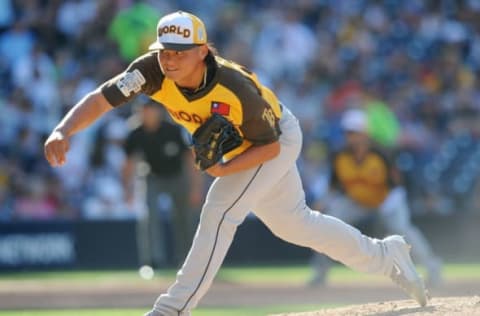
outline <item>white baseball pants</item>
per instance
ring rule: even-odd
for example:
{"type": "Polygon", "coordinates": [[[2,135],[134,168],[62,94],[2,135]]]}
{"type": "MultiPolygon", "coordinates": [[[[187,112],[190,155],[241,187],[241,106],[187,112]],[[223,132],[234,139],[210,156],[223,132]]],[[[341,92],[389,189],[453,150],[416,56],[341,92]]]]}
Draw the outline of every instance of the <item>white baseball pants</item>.
{"type": "MultiPolygon", "coordinates": [[[[327,208],[328,214],[336,217],[349,224],[355,225],[369,217],[377,216],[384,227],[389,233],[403,235],[408,242],[412,247],[412,254],[427,270],[429,274],[435,274],[440,264],[440,260],[434,253],[428,241],[419,229],[411,222],[410,215],[410,210],[408,205],[406,193],[404,187],[397,187],[392,189],[382,204],[376,209],[367,209],[362,207],[346,196],[338,193],[332,194],[327,201],[327,208]]],[[[315,270],[318,275],[324,275],[329,266],[328,261],[319,258],[321,255],[315,254],[313,261],[315,270]]]]}
{"type": "Polygon", "coordinates": [[[305,198],[296,163],[302,145],[302,134],[297,120],[285,106],[280,124],[282,132],[280,139],[281,151],[277,157],[253,169],[216,179],[212,184],[208,192],[192,247],[183,266],[178,273],[174,284],[156,300],[153,310],[146,315],[153,316],[190,315],[190,310],[194,308],[209,288],[220,267],[234,236],[237,226],[241,224],[250,210],[271,229],[275,235],[294,244],[311,248],[327,255],[358,271],[378,274],[389,275],[391,266],[385,256],[385,251],[381,240],[373,239],[361,234],[358,230],[336,218],[313,211],[305,204],[305,198]]]}

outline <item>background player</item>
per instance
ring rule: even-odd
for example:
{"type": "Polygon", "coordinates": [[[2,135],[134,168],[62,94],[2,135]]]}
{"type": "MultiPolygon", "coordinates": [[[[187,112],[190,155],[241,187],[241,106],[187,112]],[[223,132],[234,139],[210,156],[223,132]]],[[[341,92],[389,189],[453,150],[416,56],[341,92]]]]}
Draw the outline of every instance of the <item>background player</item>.
{"type": "MultiPolygon", "coordinates": [[[[373,144],[368,133],[368,118],[365,112],[359,109],[352,109],[345,112],[341,121],[341,126],[345,134],[346,145],[334,155],[330,163],[331,175],[330,191],[321,203],[327,213],[355,226],[372,220],[379,219],[385,229],[390,233],[403,235],[412,246],[412,253],[426,268],[428,277],[427,282],[431,285],[438,285],[441,281],[441,261],[434,254],[428,242],[421,232],[410,222],[410,212],[405,189],[398,185],[398,174],[386,156],[377,148],[373,144]]],[[[313,285],[320,285],[325,282],[330,262],[324,255],[316,253],[311,261],[315,274],[309,284],[313,285]]]]}
{"type": "Polygon", "coordinates": [[[210,286],[231,244],[237,227],[251,210],[278,236],[293,243],[315,249],[359,271],[389,276],[422,306],[426,304],[425,288],[409,257],[409,247],[401,236],[391,236],[381,240],[369,238],[351,226],[335,218],[311,210],[305,203],[305,196],[296,165],[302,142],[302,135],[298,121],[286,106],[282,106],[273,92],[258,82],[256,76],[243,67],[216,56],[207,42],[207,34],[202,21],[196,16],[183,12],[176,12],[163,17],[157,25],[157,41],[149,47],[152,51],[139,57],[126,70],[87,95],[71,109],[53,131],[45,143],[45,155],[52,166],[64,165],[70,136],[90,125],[99,117],[141,93],[146,94],[165,106],[172,118],[192,133],[213,113],[221,114],[229,119],[243,137],[243,145],[224,156],[224,161],[205,171],[216,178],[210,187],[203,206],[199,224],[192,247],[174,283],[167,292],[159,297],[148,316],[189,315],[210,286]]]}

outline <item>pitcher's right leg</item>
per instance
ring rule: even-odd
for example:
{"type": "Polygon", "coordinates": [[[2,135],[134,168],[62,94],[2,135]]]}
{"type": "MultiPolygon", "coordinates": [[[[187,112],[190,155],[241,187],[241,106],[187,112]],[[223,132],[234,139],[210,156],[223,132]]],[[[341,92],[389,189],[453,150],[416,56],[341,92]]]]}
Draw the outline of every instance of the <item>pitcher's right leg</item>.
{"type": "Polygon", "coordinates": [[[403,289],[423,306],[426,300],[423,285],[411,262],[408,251],[403,251],[409,247],[400,246],[402,241],[379,240],[362,234],[359,230],[334,217],[322,214],[311,210],[305,203],[304,194],[297,168],[293,167],[288,173],[255,207],[255,213],[278,237],[295,244],[308,247],[325,254],[357,271],[369,273],[381,274],[390,277],[399,270],[402,275],[406,274],[405,282],[409,282],[409,289],[402,285],[403,289]],[[410,288],[415,288],[414,293],[410,288]]]}
{"type": "Polygon", "coordinates": [[[305,202],[304,193],[296,167],[292,167],[281,180],[255,207],[254,212],[271,230],[277,236],[295,244],[309,247],[316,251],[323,253],[335,260],[340,261],[346,265],[358,271],[388,275],[391,269],[385,258],[385,250],[380,240],[370,238],[364,235],[357,229],[334,217],[309,209],[305,202]]]}

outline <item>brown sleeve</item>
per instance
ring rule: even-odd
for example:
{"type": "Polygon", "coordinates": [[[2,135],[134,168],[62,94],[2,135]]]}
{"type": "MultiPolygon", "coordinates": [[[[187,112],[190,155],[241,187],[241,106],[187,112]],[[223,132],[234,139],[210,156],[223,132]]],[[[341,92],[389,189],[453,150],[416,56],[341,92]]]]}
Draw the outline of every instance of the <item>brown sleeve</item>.
{"type": "Polygon", "coordinates": [[[260,92],[252,81],[235,70],[229,69],[225,69],[224,78],[223,82],[239,99],[242,105],[243,116],[243,120],[240,128],[244,137],[255,145],[262,145],[272,143],[278,140],[280,135],[279,120],[275,115],[273,110],[266,100],[262,97],[260,92]]]}
{"type": "Polygon", "coordinates": [[[275,115],[273,110],[269,104],[261,97],[257,96],[258,97],[251,97],[246,103],[242,102],[243,106],[243,123],[241,127],[242,132],[245,138],[254,144],[259,145],[272,143],[278,140],[280,135],[279,120],[275,115]]]}
{"type": "Polygon", "coordinates": [[[141,56],[132,62],[124,72],[107,81],[101,85],[101,90],[103,94],[112,106],[119,106],[130,100],[141,93],[151,95],[160,89],[164,78],[164,76],[159,66],[156,53],[148,53],[141,56]]]}

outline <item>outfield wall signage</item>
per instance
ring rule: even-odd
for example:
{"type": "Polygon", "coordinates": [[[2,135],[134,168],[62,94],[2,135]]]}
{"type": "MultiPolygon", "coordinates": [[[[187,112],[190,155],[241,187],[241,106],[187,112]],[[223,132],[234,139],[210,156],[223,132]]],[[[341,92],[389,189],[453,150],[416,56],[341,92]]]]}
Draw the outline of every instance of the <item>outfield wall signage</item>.
{"type": "Polygon", "coordinates": [[[42,265],[69,265],[75,263],[74,236],[70,233],[56,233],[47,232],[33,234],[23,233],[9,234],[0,236],[0,266],[20,266],[25,265],[29,266],[42,265]]]}
{"type": "Polygon", "coordinates": [[[50,222],[42,221],[40,222],[24,222],[0,223],[0,270],[75,268],[87,269],[94,268],[128,268],[137,266],[137,253],[134,221],[88,221],[50,222]]]}

